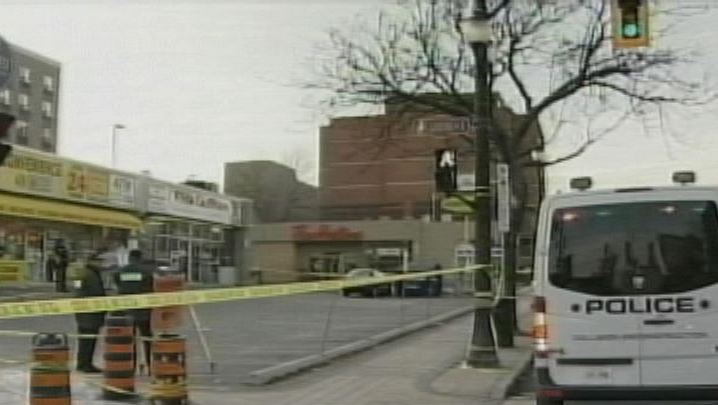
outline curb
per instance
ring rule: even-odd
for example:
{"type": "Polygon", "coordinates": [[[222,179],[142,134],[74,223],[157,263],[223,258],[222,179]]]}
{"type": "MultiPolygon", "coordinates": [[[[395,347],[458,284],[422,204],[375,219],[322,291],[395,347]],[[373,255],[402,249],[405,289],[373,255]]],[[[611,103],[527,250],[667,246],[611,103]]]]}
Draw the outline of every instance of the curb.
{"type": "Polygon", "coordinates": [[[424,320],[415,322],[402,327],[396,328],[328,350],[323,353],[311,355],[251,372],[248,380],[242,383],[249,385],[267,385],[277,380],[296,373],[325,364],[338,358],[362,352],[382,344],[425,328],[431,327],[466,314],[474,310],[474,306],[467,306],[424,320]]]}
{"type": "Polygon", "coordinates": [[[4,296],[0,297],[0,303],[22,302],[40,300],[51,300],[67,298],[72,298],[72,296],[65,293],[56,293],[34,292],[24,293],[12,296],[4,296]]]}
{"type": "Polygon", "coordinates": [[[493,400],[505,400],[514,391],[521,376],[531,367],[533,358],[533,350],[530,350],[522,355],[518,362],[518,366],[512,369],[512,371],[508,376],[497,383],[491,390],[490,397],[493,400]]]}

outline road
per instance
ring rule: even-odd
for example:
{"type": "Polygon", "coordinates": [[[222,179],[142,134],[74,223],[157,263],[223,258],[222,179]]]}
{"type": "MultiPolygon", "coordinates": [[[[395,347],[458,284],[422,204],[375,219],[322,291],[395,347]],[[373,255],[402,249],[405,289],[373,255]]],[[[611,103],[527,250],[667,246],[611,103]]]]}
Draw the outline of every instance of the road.
{"type": "MultiPolygon", "coordinates": [[[[184,332],[188,339],[188,352],[189,370],[194,382],[204,386],[233,387],[248,380],[248,374],[252,371],[309,355],[379,333],[398,326],[469,305],[470,299],[453,297],[431,298],[345,298],[336,293],[320,293],[285,297],[231,302],[195,306],[197,314],[208,340],[212,355],[217,366],[215,374],[210,374],[209,365],[199,344],[196,332],[189,321],[184,332]]],[[[0,320],[0,330],[14,330],[42,332],[74,332],[74,318],[67,316],[52,317],[0,320]]],[[[30,351],[29,337],[13,337],[1,336],[0,343],[3,348],[0,366],[9,361],[27,361],[30,351]]],[[[96,363],[101,366],[99,358],[96,363]]]]}

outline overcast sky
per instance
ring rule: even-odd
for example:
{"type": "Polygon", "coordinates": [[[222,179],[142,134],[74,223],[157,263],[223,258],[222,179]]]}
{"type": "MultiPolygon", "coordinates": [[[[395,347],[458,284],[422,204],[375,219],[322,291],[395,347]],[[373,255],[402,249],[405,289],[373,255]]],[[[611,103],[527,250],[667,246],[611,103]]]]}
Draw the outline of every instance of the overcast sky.
{"type": "Polygon", "coordinates": [[[224,162],[249,159],[281,159],[287,154],[300,154],[310,161],[315,159],[316,135],[324,117],[313,108],[315,97],[298,86],[311,70],[312,49],[325,35],[326,29],[377,3],[371,0],[154,1],[0,0],[0,34],[7,40],[62,62],[59,150],[61,154],[108,165],[111,158],[111,128],[116,122],[125,125],[119,136],[118,167],[133,171],[148,169],[156,176],[176,181],[184,180],[190,175],[215,181],[220,181],[224,162]]]}
{"type": "MultiPolygon", "coordinates": [[[[329,27],[341,25],[357,13],[371,11],[388,0],[210,0],[158,1],[0,0],[0,34],[10,41],[62,62],[60,129],[60,154],[108,165],[111,155],[111,127],[119,122],[128,128],[121,131],[118,152],[119,168],[132,171],[148,169],[156,176],[178,182],[190,176],[221,182],[223,162],[250,159],[281,159],[288,154],[315,160],[318,128],[326,119],[315,107],[316,95],[298,86],[311,70],[313,50],[329,27]]],[[[553,189],[563,185],[567,176],[598,173],[599,184],[610,186],[639,182],[659,183],[669,178],[670,168],[696,168],[702,181],[718,184],[718,140],[714,133],[718,125],[716,106],[702,108],[672,122],[673,134],[662,133],[654,120],[647,132],[637,125],[627,125],[591,149],[585,156],[551,169],[553,189]]],[[[683,43],[702,52],[699,60],[710,76],[718,73],[718,50],[715,23],[718,13],[714,10],[692,18],[683,37],[665,39],[669,43],[683,43]]],[[[570,142],[551,146],[555,155],[570,147],[570,142]]]]}

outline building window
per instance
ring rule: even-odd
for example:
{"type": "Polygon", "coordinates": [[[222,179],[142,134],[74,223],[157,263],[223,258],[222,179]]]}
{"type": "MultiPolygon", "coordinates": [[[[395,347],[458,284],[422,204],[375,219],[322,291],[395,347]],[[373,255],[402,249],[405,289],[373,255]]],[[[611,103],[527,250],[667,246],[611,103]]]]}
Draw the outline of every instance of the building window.
{"type": "Polygon", "coordinates": [[[47,101],[43,101],[42,104],[42,112],[44,117],[47,118],[52,118],[53,116],[53,108],[52,103],[47,101]]]}
{"type": "Polygon", "coordinates": [[[18,102],[22,111],[27,111],[29,110],[29,98],[27,94],[19,94],[18,97],[18,102]]]}
{"type": "Polygon", "coordinates": [[[23,121],[17,121],[16,126],[15,132],[16,136],[16,143],[20,145],[28,145],[29,141],[28,130],[29,127],[27,122],[23,121]]]}
{"type": "Polygon", "coordinates": [[[43,87],[46,92],[50,93],[54,92],[54,82],[53,77],[49,76],[44,76],[43,79],[43,87]]]}
{"type": "Polygon", "coordinates": [[[11,105],[11,93],[9,89],[5,89],[1,91],[0,92],[0,103],[3,105],[7,106],[11,105]]]}
{"type": "Polygon", "coordinates": [[[25,67],[21,67],[19,71],[19,74],[21,83],[28,85],[31,83],[31,72],[29,68],[25,67]]]}
{"type": "Polygon", "coordinates": [[[42,148],[46,151],[53,151],[54,149],[54,141],[53,132],[51,128],[43,128],[42,141],[42,148]]]}

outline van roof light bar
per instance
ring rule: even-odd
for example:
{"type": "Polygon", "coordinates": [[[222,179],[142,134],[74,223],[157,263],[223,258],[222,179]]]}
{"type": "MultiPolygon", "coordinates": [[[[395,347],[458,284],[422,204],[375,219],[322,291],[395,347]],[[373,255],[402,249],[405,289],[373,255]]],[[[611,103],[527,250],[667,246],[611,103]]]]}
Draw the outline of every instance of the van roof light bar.
{"type": "Polygon", "coordinates": [[[570,181],[570,185],[571,189],[583,191],[584,190],[590,189],[592,186],[592,178],[590,177],[578,177],[576,178],[572,178],[570,181]]]}
{"type": "Polygon", "coordinates": [[[672,178],[673,182],[681,185],[692,184],[696,182],[696,176],[695,172],[691,171],[680,171],[672,173],[672,178]]]}

